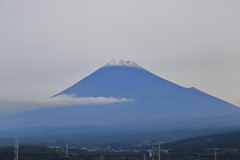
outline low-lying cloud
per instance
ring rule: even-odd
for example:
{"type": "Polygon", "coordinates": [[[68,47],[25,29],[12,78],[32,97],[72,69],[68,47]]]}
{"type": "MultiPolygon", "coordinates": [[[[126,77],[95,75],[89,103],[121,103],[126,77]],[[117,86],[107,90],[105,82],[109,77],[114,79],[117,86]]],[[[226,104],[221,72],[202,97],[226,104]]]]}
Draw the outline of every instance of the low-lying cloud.
{"type": "Polygon", "coordinates": [[[19,100],[0,100],[0,117],[14,113],[20,112],[22,111],[38,109],[42,108],[61,107],[65,106],[84,105],[103,104],[109,104],[121,102],[126,102],[135,101],[132,99],[121,98],[107,97],[76,97],[75,98],[73,94],[69,95],[63,94],[52,98],[42,99],[19,100]]]}

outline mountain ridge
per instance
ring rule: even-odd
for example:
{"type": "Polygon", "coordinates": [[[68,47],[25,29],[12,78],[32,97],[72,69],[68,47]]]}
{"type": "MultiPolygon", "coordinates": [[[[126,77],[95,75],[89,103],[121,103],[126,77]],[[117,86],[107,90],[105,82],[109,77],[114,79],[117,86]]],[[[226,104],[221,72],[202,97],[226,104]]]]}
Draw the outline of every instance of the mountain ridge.
{"type": "Polygon", "coordinates": [[[19,113],[14,116],[2,118],[0,123],[4,127],[20,125],[25,127],[40,126],[103,126],[108,125],[112,126],[125,125],[126,128],[135,126],[136,129],[146,128],[146,126],[153,126],[157,128],[161,126],[162,129],[177,128],[205,127],[234,126],[240,126],[240,108],[213,96],[205,93],[193,87],[189,88],[185,88],[179,85],[164,79],[144,69],[140,68],[134,63],[114,60],[106,64],[110,64],[100,68],[88,76],[66,89],[51,98],[64,94],[70,95],[73,94],[77,97],[108,97],[134,99],[134,101],[102,105],[88,105],[70,106],[54,108],[41,109],[19,113]]]}

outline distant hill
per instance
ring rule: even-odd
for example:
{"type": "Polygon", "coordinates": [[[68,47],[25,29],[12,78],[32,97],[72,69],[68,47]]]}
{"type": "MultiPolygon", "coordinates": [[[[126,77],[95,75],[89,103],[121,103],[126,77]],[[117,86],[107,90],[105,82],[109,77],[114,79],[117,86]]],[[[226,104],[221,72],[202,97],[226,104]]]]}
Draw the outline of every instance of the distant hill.
{"type": "Polygon", "coordinates": [[[198,151],[203,151],[208,148],[226,148],[231,149],[235,148],[236,149],[240,148],[240,130],[232,132],[217,134],[215,134],[206,136],[202,136],[186,139],[178,141],[165,144],[162,145],[162,147],[166,148],[170,148],[174,150],[180,150],[193,151],[191,152],[198,151]]]}
{"type": "Polygon", "coordinates": [[[41,127],[85,127],[89,126],[94,127],[102,127],[103,130],[117,130],[122,129],[127,130],[150,130],[148,131],[187,128],[227,127],[240,125],[240,108],[235,106],[215,97],[205,93],[195,88],[185,88],[159,77],[133,62],[127,61],[119,61],[113,60],[85,78],[63,91],[53,96],[54,97],[63,94],[71,95],[73,94],[77,97],[108,97],[134,99],[134,101],[100,105],[92,105],[70,106],[54,108],[48,108],[22,112],[2,118],[0,120],[1,129],[12,128],[41,127]]]}

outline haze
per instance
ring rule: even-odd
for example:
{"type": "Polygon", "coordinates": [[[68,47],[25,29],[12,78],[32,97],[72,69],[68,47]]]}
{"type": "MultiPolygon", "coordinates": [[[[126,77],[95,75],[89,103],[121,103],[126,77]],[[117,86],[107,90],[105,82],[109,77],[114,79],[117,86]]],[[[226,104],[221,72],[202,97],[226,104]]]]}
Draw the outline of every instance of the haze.
{"type": "Polygon", "coordinates": [[[101,0],[85,1],[73,0],[69,1],[57,0],[39,0],[5,1],[1,0],[0,5],[0,88],[0,99],[14,100],[35,99],[44,99],[50,97],[72,85],[101,67],[112,59],[133,61],[149,71],[161,77],[184,87],[193,87],[231,103],[240,106],[240,77],[239,73],[240,47],[240,12],[239,7],[240,1],[234,0],[227,1],[217,0],[209,1],[205,0],[197,1],[186,0],[148,1],[134,0],[130,1],[124,0],[119,1],[101,0]]]}

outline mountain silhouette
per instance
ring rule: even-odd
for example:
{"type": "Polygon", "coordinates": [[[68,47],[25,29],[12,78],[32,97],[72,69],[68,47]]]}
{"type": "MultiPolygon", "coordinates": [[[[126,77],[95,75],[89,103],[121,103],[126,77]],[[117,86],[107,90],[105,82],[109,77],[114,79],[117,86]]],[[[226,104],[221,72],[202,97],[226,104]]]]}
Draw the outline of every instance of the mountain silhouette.
{"type": "Polygon", "coordinates": [[[46,127],[53,126],[57,127],[62,126],[62,127],[69,126],[75,127],[80,126],[101,126],[132,127],[146,129],[150,127],[163,129],[176,128],[203,127],[213,127],[232,126],[239,125],[240,119],[240,108],[215,97],[205,93],[195,88],[185,88],[162,78],[148,71],[134,62],[128,61],[121,61],[113,60],[96,71],[67,89],[53,96],[52,98],[63,94],[70,95],[77,97],[108,97],[133,99],[133,101],[109,104],[70,106],[54,108],[48,108],[22,112],[2,118],[1,125],[6,128],[17,127],[46,127]]]}

